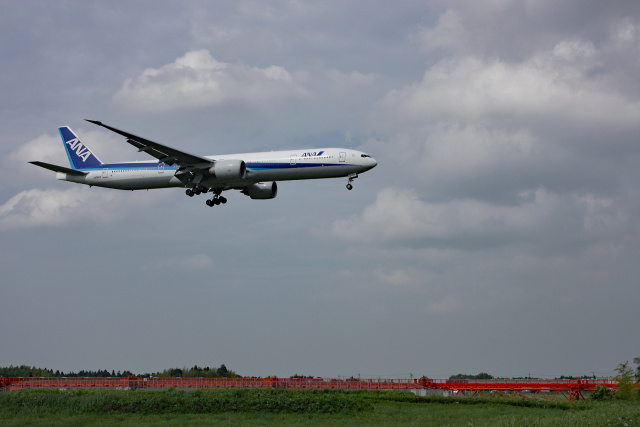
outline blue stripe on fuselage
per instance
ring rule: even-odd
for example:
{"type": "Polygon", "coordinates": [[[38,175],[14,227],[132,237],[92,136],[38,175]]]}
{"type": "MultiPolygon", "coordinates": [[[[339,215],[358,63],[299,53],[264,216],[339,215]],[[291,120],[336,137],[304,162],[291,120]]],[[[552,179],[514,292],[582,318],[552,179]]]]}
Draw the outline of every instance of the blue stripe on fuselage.
{"type": "Polygon", "coordinates": [[[164,165],[164,171],[172,170],[176,170],[179,168],[176,166],[171,166],[161,163],[141,163],[137,162],[135,163],[127,163],[107,164],[103,164],[98,167],[94,168],[85,168],[80,170],[87,171],[98,171],[106,169],[131,170],[142,169],[157,170],[160,166],[164,165]]]}
{"type": "Polygon", "coordinates": [[[252,163],[246,163],[247,168],[251,170],[262,170],[285,169],[312,168],[318,167],[337,166],[351,166],[348,164],[342,163],[338,164],[334,163],[309,163],[297,162],[296,164],[284,163],[250,162],[252,163]]]}
{"type": "MultiPolygon", "coordinates": [[[[276,162],[271,163],[267,162],[247,162],[246,165],[248,170],[267,170],[288,169],[311,168],[333,166],[354,166],[348,163],[305,163],[300,161],[295,164],[276,162]]],[[[165,171],[177,170],[178,166],[155,163],[147,163],[134,162],[130,163],[102,164],[98,167],[92,168],[83,168],[82,171],[100,171],[106,169],[131,170],[143,169],[152,170],[157,170],[162,164],[165,171]]]]}

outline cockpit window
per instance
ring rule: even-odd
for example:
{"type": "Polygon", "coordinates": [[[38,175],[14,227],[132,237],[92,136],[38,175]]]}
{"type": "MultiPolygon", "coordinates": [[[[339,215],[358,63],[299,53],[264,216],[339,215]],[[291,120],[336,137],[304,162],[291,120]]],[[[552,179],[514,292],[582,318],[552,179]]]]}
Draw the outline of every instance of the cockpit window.
{"type": "Polygon", "coordinates": [[[372,156],[365,154],[361,154],[361,157],[364,158],[369,158],[372,156]]]}

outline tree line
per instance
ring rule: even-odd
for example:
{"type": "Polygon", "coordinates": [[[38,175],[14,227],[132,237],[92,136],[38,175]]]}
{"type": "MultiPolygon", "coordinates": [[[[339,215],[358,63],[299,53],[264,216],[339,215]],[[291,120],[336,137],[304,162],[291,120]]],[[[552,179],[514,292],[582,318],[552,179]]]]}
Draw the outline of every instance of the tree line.
{"type": "Polygon", "coordinates": [[[201,367],[194,365],[192,368],[188,369],[186,367],[182,369],[176,368],[167,369],[161,372],[150,375],[156,377],[173,377],[196,378],[242,378],[233,371],[228,369],[223,363],[219,368],[201,367]]]}
{"type": "Polygon", "coordinates": [[[488,373],[482,372],[476,375],[462,374],[458,374],[450,376],[449,379],[494,379],[494,377],[488,373]]]}
{"type": "Polygon", "coordinates": [[[76,372],[66,372],[52,369],[32,367],[25,365],[18,366],[0,367],[0,377],[121,377],[136,376],[141,378],[146,377],[173,377],[196,378],[234,378],[241,377],[223,364],[218,368],[204,367],[200,367],[196,365],[191,368],[183,367],[182,369],[178,368],[174,368],[166,369],[161,372],[149,373],[136,375],[129,371],[101,370],[94,371],[90,370],[83,370],[76,372]]]}

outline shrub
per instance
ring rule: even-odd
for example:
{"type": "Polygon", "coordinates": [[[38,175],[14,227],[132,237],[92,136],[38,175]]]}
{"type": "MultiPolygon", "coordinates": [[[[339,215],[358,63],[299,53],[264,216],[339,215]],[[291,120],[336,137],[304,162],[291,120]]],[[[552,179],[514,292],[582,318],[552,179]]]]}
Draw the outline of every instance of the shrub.
{"type": "Polygon", "coordinates": [[[615,394],[613,391],[606,387],[602,386],[597,386],[596,391],[592,392],[589,398],[592,400],[601,401],[613,400],[615,398],[615,394]]]}

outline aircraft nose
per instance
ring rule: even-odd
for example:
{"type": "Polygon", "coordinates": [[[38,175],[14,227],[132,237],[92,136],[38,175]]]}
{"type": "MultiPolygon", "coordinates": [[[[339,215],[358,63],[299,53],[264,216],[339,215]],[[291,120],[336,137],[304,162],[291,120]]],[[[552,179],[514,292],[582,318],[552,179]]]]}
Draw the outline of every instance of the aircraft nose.
{"type": "Polygon", "coordinates": [[[370,157],[367,157],[364,162],[361,163],[363,170],[363,171],[367,171],[373,168],[377,165],[377,161],[374,159],[370,157]]]}

